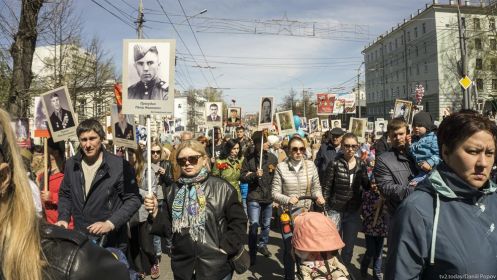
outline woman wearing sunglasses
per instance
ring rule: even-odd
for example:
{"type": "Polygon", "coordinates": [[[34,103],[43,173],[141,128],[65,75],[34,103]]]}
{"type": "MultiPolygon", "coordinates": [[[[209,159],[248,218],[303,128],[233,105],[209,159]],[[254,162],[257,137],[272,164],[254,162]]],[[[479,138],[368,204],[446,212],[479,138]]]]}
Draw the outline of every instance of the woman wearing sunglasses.
{"type": "Polygon", "coordinates": [[[341,252],[344,265],[350,264],[354,246],[358,233],[362,226],[362,222],[360,216],[360,207],[362,200],[362,191],[369,188],[369,180],[367,176],[367,168],[364,162],[354,155],[359,147],[357,136],[351,133],[347,133],[342,137],[341,146],[341,151],[334,160],[328,164],[325,174],[327,174],[323,186],[323,193],[331,216],[338,228],[342,236],[345,246],[341,252]]]}
{"type": "Polygon", "coordinates": [[[174,279],[181,280],[201,279],[228,280],[232,278],[233,270],[229,263],[229,259],[239,251],[246,239],[247,219],[242,206],[239,201],[237,191],[228,182],[221,178],[209,175],[206,167],[209,160],[203,145],[196,140],[187,140],[178,146],[176,154],[176,161],[180,168],[181,175],[177,182],[165,191],[163,207],[159,210],[157,199],[153,197],[145,197],[145,205],[152,215],[152,233],[166,236],[172,236],[171,264],[174,275],[174,279]]]}
{"type": "MultiPolygon", "coordinates": [[[[307,200],[298,201],[298,197],[303,196],[313,196],[319,205],[323,205],[325,201],[323,197],[319,180],[317,169],[312,161],[304,159],[306,148],[304,140],[299,137],[294,137],[290,139],[288,146],[289,150],[289,157],[284,161],[278,164],[276,170],[272,183],[272,194],[274,201],[282,205],[292,205],[302,210],[309,209],[311,205],[311,201],[307,200]]],[[[284,257],[285,279],[295,279],[295,264],[291,252],[292,248],[291,239],[291,234],[286,234],[282,233],[284,244],[284,257]]],[[[298,213],[298,210],[292,213],[298,213]]]]}

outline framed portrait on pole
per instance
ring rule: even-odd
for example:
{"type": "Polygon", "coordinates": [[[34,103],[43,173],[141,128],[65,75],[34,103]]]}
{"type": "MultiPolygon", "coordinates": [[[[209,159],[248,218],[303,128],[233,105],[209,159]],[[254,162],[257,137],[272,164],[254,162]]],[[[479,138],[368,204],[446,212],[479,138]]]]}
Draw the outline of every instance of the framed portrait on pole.
{"type": "Polygon", "coordinates": [[[64,141],[76,136],[77,119],[76,119],[69,93],[67,87],[63,86],[47,92],[40,96],[44,107],[48,117],[48,125],[54,142],[64,141]]]}
{"type": "Polygon", "coordinates": [[[277,123],[280,133],[282,136],[296,133],[295,122],[294,124],[293,117],[293,113],[290,109],[289,111],[285,111],[276,113],[276,117],[277,123]]]}
{"type": "Polygon", "coordinates": [[[123,43],[123,75],[122,98],[123,112],[126,114],[137,114],[141,115],[160,114],[173,114],[174,108],[174,86],[175,40],[171,39],[126,39],[123,43]]]}
{"type": "Polygon", "coordinates": [[[367,127],[367,119],[359,118],[352,118],[354,117],[350,118],[349,127],[349,131],[356,136],[364,138],[367,127]]]}
{"type": "Polygon", "coordinates": [[[273,121],[274,101],[274,97],[261,97],[260,101],[259,120],[259,124],[258,122],[259,129],[264,128],[271,128],[272,126],[273,121]]]}
{"type": "Polygon", "coordinates": [[[205,117],[206,125],[211,128],[215,126],[221,127],[223,122],[223,103],[221,102],[205,102],[205,117]]]}
{"type": "Polygon", "coordinates": [[[134,124],[134,115],[128,114],[124,114],[122,111],[122,107],[112,103],[111,108],[111,120],[112,134],[114,145],[127,147],[131,148],[136,149],[136,138],[135,134],[136,132],[136,128],[134,124]]]}
{"type": "Polygon", "coordinates": [[[313,119],[309,119],[309,133],[313,133],[319,131],[319,118],[311,118],[313,119]]]}

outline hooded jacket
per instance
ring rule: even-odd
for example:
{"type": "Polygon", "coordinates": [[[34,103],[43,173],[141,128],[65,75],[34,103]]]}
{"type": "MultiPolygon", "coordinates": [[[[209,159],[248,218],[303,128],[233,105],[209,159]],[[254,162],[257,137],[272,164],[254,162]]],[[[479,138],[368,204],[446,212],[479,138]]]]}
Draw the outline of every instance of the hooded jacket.
{"type": "Polygon", "coordinates": [[[410,146],[410,152],[416,163],[420,163],[425,161],[432,167],[438,165],[440,161],[439,150],[436,132],[431,131],[420,137],[414,138],[410,146]]]}
{"type": "Polygon", "coordinates": [[[399,207],[394,217],[395,225],[390,233],[389,247],[385,275],[385,279],[463,279],[457,277],[463,275],[474,276],[466,279],[490,279],[483,276],[497,277],[497,232],[494,227],[497,222],[497,185],[490,180],[485,187],[478,190],[470,186],[459,178],[446,164],[442,163],[430,173],[429,177],[418,185],[415,190],[399,207]]]}

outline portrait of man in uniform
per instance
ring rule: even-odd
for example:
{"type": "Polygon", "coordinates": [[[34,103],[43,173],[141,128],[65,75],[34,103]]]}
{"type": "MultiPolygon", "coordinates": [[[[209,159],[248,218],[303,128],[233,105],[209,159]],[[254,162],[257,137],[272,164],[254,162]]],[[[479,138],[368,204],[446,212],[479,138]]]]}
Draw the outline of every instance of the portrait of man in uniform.
{"type": "Polygon", "coordinates": [[[231,127],[237,127],[241,125],[240,113],[241,109],[242,108],[236,107],[230,107],[232,108],[228,108],[229,115],[226,126],[231,127]]]}
{"type": "Polygon", "coordinates": [[[121,106],[117,106],[118,114],[118,120],[119,121],[114,124],[115,137],[118,138],[129,140],[134,140],[134,136],[133,131],[134,133],[133,125],[129,124],[127,120],[126,115],[122,113],[122,108],[121,106]]]}
{"type": "Polygon", "coordinates": [[[53,92],[50,97],[50,104],[46,104],[52,107],[53,111],[49,119],[52,126],[52,130],[55,132],[71,127],[75,126],[74,120],[72,115],[70,111],[62,107],[61,100],[58,92],[53,92]]]}
{"type": "Polygon", "coordinates": [[[167,82],[162,80],[158,75],[161,64],[159,60],[159,54],[156,46],[145,46],[138,44],[133,46],[134,62],[134,66],[140,80],[128,87],[128,99],[153,100],[168,100],[168,96],[169,86],[167,82]]]}

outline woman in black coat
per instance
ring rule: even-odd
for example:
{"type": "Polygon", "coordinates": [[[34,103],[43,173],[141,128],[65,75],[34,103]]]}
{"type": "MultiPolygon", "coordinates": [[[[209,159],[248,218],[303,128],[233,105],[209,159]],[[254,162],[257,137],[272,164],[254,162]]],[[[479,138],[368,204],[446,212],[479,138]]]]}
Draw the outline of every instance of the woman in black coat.
{"type": "Polygon", "coordinates": [[[353,133],[348,133],[343,136],[341,144],[341,152],[333,161],[329,163],[326,171],[327,177],[322,187],[323,193],[326,203],[327,209],[330,209],[330,215],[337,225],[340,231],[343,240],[346,244],[341,253],[344,264],[349,264],[351,260],[354,246],[358,233],[362,226],[362,222],[360,216],[360,210],[362,191],[368,187],[369,182],[365,163],[355,156],[356,152],[359,147],[358,139],[353,133]]]}
{"type": "Polygon", "coordinates": [[[247,237],[247,219],[243,208],[238,199],[237,191],[224,179],[209,175],[206,167],[209,159],[203,145],[196,140],[189,140],[180,144],[177,149],[176,160],[181,170],[181,175],[177,182],[165,191],[163,206],[159,212],[157,199],[150,197],[145,198],[145,206],[152,214],[152,233],[172,237],[171,266],[176,280],[208,280],[231,280],[234,269],[230,266],[229,261],[242,247],[247,237]]]}

